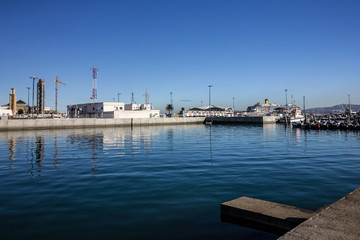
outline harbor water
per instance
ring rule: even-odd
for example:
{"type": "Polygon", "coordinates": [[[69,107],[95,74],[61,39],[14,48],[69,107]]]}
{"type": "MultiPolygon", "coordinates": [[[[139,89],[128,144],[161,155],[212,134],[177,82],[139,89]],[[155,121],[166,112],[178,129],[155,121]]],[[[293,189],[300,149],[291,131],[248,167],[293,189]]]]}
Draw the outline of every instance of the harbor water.
{"type": "Polygon", "coordinates": [[[0,132],[0,239],[214,239],[277,239],[275,235],[220,221],[220,203],[243,196],[247,196],[312,209],[334,202],[360,186],[360,132],[290,129],[277,124],[259,125],[219,125],[207,126],[200,125],[105,128],[0,132]]]}

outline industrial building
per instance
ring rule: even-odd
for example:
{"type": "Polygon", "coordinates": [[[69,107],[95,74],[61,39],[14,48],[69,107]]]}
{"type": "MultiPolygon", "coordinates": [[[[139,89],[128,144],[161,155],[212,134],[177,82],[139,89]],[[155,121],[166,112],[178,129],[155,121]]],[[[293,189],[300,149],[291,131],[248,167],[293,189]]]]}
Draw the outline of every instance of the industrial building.
{"type": "Polygon", "coordinates": [[[160,116],[160,110],[151,109],[150,104],[138,104],[132,103],[128,104],[117,102],[97,102],[95,103],[88,103],[72,105],[67,105],[67,116],[70,118],[156,118],[160,116]]]}
{"type": "Polygon", "coordinates": [[[233,108],[229,107],[222,107],[211,105],[211,107],[207,106],[203,107],[198,107],[192,108],[186,111],[183,111],[182,114],[185,117],[198,117],[217,116],[233,116],[234,112],[233,108]]]}

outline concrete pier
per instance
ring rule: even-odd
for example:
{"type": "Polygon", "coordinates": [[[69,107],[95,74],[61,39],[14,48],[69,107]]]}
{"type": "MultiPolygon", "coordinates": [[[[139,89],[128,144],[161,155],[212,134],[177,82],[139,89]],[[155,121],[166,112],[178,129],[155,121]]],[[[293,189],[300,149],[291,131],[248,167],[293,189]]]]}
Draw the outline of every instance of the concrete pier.
{"type": "Polygon", "coordinates": [[[360,187],[334,203],[317,211],[313,211],[276,203],[251,198],[243,197],[221,204],[221,217],[223,221],[234,223],[253,228],[281,235],[280,240],[321,239],[339,239],[356,240],[360,239],[360,187]]]}
{"type": "Polygon", "coordinates": [[[233,223],[252,228],[281,235],[284,234],[311,217],[315,215],[315,211],[304,209],[282,204],[246,197],[240,197],[240,198],[227,202],[221,204],[221,217],[222,221],[233,223]]]}
{"type": "Polygon", "coordinates": [[[287,233],[278,239],[283,240],[289,240],[312,239],[322,240],[335,239],[360,240],[360,188],[358,188],[341,199],[323,210],[287,233]]]}
{"type": "Polygon", "coordinates": [[[160,125],[183,124],[201,124],[205,121],[205,117],[193,117],[189,118],[117,118],[74,118],[52,119],[11,119],[3,118],[0,122],[0,131],[13,130],[25,130],[48,129],[80,128],[105,127],[128,126],[141,126],[160,125]]]}

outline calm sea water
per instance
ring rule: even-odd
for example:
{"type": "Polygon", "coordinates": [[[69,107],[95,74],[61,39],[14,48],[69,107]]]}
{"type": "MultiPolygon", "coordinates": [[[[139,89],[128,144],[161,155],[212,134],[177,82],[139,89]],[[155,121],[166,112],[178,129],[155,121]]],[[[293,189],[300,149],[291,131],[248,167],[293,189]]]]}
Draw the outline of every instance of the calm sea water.
{"type": "Polygon", "coordinates": [[[187,126],[173,126],[122,128],[0,132],[0,239],[276,239],[277,236],[220,221],[220,203],[243,196],[258,198],[313,209],[337,200],[356,188],[360,186],[360,134],[356,132],[316,131],[303,131],[299,129],[287,129],[281,125],[253,126],[249,125],[229,126],[218,126],[191,125],[187,126]]]}

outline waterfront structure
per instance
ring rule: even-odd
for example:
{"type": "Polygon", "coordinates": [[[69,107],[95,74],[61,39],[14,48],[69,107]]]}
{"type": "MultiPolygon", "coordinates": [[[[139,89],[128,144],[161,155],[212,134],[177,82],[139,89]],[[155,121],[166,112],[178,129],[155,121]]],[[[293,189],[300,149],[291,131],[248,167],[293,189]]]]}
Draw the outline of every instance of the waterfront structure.
{"type": "Polygon", "coordinates": [[[10,107],[5,106],[1,106],[0,109],[0,117],[3,116],[12,116],[13,114],[11,109],[8,108],[10,107]]]}
{"type": "Polygon", "coordinates": [[[117,102],[98,102],[96,103],[89,103],[70,105],[67,106],[67,116],[70,118],[156,118],[160,116],[160,110],[151,109],[150,104],[140,104],[132,103],[128,104],[117,102]]]}
{"type": "Polygon", "coordinates": [[[232,116],[234,115],[234,111],[233,108],[229,107],[222,107],[211,105],[209,106],[192,108],[186,111],[183,111],[182,114],[185,117],[198,117],[217,116],[232,116]]]}
{"type": "Polygon", "coordinates": [[[11,94],[9,94],[9,108],[12,112],[13,115],[17,114],[16,113],[16,99],[15,88],[11,88],[11,94]]]}
{"type": "Polygon", "coordinates": [[[45,108],[45,84],[44,79],[39,79],[38,83],[37,84],[37,105],[36,109],[37,114],[44,114],[45,108]]]}

